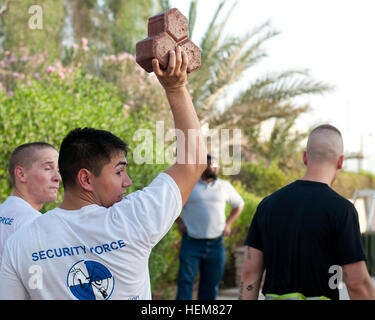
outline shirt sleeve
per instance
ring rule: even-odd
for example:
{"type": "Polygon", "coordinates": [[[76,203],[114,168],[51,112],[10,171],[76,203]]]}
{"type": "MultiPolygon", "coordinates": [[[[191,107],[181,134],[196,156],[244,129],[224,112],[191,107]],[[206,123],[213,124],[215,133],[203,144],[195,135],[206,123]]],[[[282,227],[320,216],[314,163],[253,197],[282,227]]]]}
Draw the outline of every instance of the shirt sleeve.
{"type": "Polygon", "coordinates": [[[354,206],[350,203],[345,211],[340,213],[336,226],[335,239],[334,238],[335,244],[334,249],[335,247],[336,258],[338,265],[343,265],[353,263],[364,260],[367,260],[366,255],[364,251],[362,240],[360,232],[358,214],[354,206]]]}
{"type": "Polygon", "coordinates": [[[167,173],[160,173],[148,186],[129,195],[122,201],[114,205],[114,209],[119,212],[118,216],[120,219],[125,217],[120,213],[126,211],[126,223],[131,224],[136,232],[137,239],[144,242],[148,246],[154,247],[164,236],[169,230],[180,213],[182,209],[182,200],[180,191],[174,180],[167,173]]]}
{"type": "Polygon", "coordinates": [[[229,204],[231,208],[235,208],[239,207],[244,206],[244,201],[240,194],[236,191],[234,187],[228,182],[227,184],[226,182],[226,190],[228,198],[227,197],[228,204],[229,204]]]}
{"type": "Polygon", "coordinates": [[[261,251],[263,251],[263,246],[260,228],[259,225],[259,215],[261,210],[260,209],[260,205],[258,205],[256,212],[253,217],[248,233],[245,243],[245,245],[250,246],[257,249],[261,251]]]}
{"type": "Polygon", "coordinates": [[[4,253],[2,258],[2,262],[0,270],[0,300],[23,300],[27,298],[27,293],[22,283],[18,277],[16,272],[11,261],[10,251],[9,246],[9,241],[5,248],[4,253]]]}

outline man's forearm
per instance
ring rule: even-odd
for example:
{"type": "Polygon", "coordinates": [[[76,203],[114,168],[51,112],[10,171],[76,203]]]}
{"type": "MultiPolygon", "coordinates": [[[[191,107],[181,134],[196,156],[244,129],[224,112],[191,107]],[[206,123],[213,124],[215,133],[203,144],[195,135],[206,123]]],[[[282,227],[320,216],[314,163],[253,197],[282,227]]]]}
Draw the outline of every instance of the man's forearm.
{"type": "Polygon", "coordinates": [[[185,85],[176,89],[170,90],[166,90],[166,95],[171,108],[172,113],[174,118],[175,127],[181,130],[189,128],[194,129],[200,129],[200,124],[190,96],[185,85]]]}
{"type": "Polygon", "coordinates": [[[257,300],[259,295],[260,284],[260,280],[253,283],[247,279],[242,278],[242,280],[240,284],[239,293],[239,300],[257,300]]]}
{"type": "Polygon", "coordinates": [[[177,142],[177,152],[176,163],[164,171],[169,174],[175,181],[180,191],[183,206],[187,200],[194,186],[203,172],[206,168],[207,153],[206,148],[200,128],[200,124],[190,96],[186,88],[187,80],[187,70],[188,58],[186,52],[182,52],[181,48],[177,47],[175,52],[171,51],[169,55],[168,67],[165,71],[161,70],[157,59],[153,59],[153,69],[161,84],[165,90],[171,109],[173,116],[176,130],[177,142]]]}
{"type": "Polygon", "coordinates": [[[226,224],[230,226],[239,216],[241,213],[243,209],[243,206],[235,208],[234,209],[233,207],[230,214],[226,221],[226,224]]]}
{"type": "Polygon", "coordinates": [[[185,86],[174,90],[166,91],[167,96],[173,116],[176,130],[177,130],[177,148],[178,158],[177,156],[178,163],[189,163],[196,164],[204,161],[206,156],[203,136],[200,129],[200,123],[195,110],[190,96],[185,86]],[[182,136],[178,136],[180,132],[182,136]],[[189,156],[195,158],[189,158],[189,156]]]}
{"type": "Polygon", "coordinates": [[[242,275],[240,288],[240,292],[239,299],[250,300],[256,300],[258,299],[260,287],[264,270],[263,256],[263,252],[257,249],[247,246],[246,245],[244,255],[244,262],[242,275]]]}

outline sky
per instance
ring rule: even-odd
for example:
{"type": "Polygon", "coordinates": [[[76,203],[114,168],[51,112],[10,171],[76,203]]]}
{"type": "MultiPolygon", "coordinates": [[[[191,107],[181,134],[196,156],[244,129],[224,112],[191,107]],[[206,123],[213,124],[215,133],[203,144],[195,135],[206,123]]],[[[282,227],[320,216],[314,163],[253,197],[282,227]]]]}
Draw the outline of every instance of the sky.
{"type": "MultiPolygon", "coordinates": [[[[355,171],[360,167],[365,170],[375,173],[375,37],[375,0],[273,0],[239,0],[227,25],[226,34],[240,36],[266,21],[270,21],[273,28],[282,33],[264,44],[268,57],[260,62],[253,72],[260,75],[273,71],[279,71],[291,69],[308,69],[312,78],[332,85],[335,90],[322,96],[305,96],[300,102],[310,103],[311,111],[297,119],[296,128],[305,130],[317,124],[329,123],[337,127],[343,134],[345,152],[359,152],[361,148],[366,158],[360,163],[356,160],[347,160],[344,169],[355,171]]],[[[199,0],[196,24],[192,40],[198,44],[220,0],[199,0]]],[[[177,8],[188,18],[189,0],[170,0],[171,5],[177,8]]],[[[227,0],[222,17],[235,1],[227,0]]],[[[245,87],[248,80],[244,79],[242,86],[245,87]]]]}

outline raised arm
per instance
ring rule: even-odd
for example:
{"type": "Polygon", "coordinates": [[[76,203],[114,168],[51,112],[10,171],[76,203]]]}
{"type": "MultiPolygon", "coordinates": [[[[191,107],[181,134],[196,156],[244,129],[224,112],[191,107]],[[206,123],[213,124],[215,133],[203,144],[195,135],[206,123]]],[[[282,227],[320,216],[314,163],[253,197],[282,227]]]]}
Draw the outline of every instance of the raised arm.
{"type": "Polygon", "coordinates": [[[177,133],[177,159],[176,163],[164,172],[168,174],[174,179],[180,190],[182,198],[182,205],[184,205],[197,181],[207,166],[206,163],[207,153],[200,127],[199,121],[190,96],[186,88],[187,80],[187,72],[188,58],[186,53],[178,46],[175,51],[169,51],[169,63],[166,70],[161,70],[157,59],[153,59],[153,69],[159,81],[165,90],[172,112],[177,133]]]}

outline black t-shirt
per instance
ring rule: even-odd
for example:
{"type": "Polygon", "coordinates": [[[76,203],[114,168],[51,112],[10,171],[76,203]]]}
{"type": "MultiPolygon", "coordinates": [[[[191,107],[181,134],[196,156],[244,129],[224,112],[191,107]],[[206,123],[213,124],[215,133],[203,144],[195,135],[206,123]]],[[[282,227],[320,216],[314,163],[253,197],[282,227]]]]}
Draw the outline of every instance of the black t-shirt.
{"type": "Polygon", "coordinates": [[[331,277],[337,276],[330,267],[343,265],[366,260],[359,228],[358,214],[352,203],[335,192],[326,184],[312,181],[298,180],[288,185],[262,200],[258,207],[251,224],[245,244],[263,252],[266,275],[262,293],[283,294],[298,292],[303,294],[307,297],[325,296],[334,299],[339,299],[339,293],[337,288],[331,289],[332,285],[331,277]]]}

